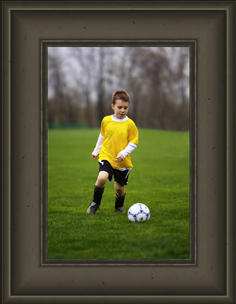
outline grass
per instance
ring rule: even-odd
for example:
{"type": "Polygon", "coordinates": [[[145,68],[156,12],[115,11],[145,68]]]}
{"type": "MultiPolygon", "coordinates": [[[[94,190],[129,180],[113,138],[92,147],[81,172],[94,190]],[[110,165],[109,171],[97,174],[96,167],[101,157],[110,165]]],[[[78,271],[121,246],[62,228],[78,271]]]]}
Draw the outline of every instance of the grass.
{"type": "Polygon", "coordinates": [[[114,210],[115,195],[113,182],[106,184],[101,206],[95,215],[87,215],[86,211],[92,199],[94,186],[98,171],[98,163],[91,158],[91,153],[97,140],[99,129],[76,129],[72,130],[50,130],[48,142],[48,222],[47,226],[48,238],[48,259],[188,259],[190,242],[189,227],[189,133],[139,129],[139,146],[131,155],[134,168],[130,171],[129,184],[126,188],[125,210],[135,203],[142,202],[149,207],[151,214],[150,221],[135,223],[128,222],[127,214],[117,214],[114,210]]]}

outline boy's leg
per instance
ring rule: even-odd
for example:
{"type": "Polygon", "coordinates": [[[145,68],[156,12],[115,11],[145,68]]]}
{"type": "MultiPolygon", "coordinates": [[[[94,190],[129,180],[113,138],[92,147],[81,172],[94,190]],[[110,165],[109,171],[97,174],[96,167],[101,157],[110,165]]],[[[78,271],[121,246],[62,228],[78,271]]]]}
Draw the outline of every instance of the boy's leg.
{"type": "Polygon", "coordinates": [[[109,173],[105,171],[100,171],[98,175],[98,177],[96,181],[95,186],[103,187],[104,188],[106,182],[109,176],[109,173]]]}
{"type": "Polygon", "coordinates": [[[119,212],[125,212],[124,203],[126,193],[125,192],[125,185],[127,185],[128,184],[129,170],[119,171],[121,170],[115,170],[114,175],[115,184],[114,185],[116,193],[115,210],[119,212]]]}
{"type": "Polygon", "coordinates": [[[115,181],[114,188],[115,186],[116,195],[115,206],[115,210],[118,212],[125,212],[124,205],[125,195],[126,195],[125,191],[125,187],[116,182],[115,181]]]}
{"type": "Polygon", "coordinates": [[[108,172],[104,171],[100,171],[96,182],[95,185],[94,189],[93,202],[92,202],[87,210],[87,214],[95,214],[99,207],[101,203],[102,196],[104,191],[104,187],[109,175],[108,172]]]}

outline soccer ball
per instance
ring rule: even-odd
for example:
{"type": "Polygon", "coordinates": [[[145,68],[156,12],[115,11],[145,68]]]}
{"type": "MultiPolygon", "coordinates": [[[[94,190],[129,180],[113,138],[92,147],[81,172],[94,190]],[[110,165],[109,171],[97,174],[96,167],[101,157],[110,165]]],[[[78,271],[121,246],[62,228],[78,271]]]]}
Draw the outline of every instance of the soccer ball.
{"type": "Polygon", "coordinates": [[[129,208],[128,213],[128,219],[132,222],[146,221],[149,220],[150,216],[150,211],[148,207],[144,204],[140,203],[136,203],[129,208]]]}

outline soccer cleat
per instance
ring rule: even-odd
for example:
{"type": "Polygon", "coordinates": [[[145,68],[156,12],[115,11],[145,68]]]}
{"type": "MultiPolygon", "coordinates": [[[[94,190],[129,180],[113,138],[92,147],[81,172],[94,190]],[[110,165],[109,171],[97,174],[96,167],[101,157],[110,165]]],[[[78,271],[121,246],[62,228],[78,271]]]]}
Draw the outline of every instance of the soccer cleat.
{"type": "Polygon", "coordinates": [[[93,202],[92,202],[86,212],[88,214],[95,214],[99,207],[99,205],[93,202]]]}
{"type": "Polygon", "coordinates": [[[125,210],[124,206],[121,206],[114,209],[118,212],[123,212],[124,214],[125,210]]]}

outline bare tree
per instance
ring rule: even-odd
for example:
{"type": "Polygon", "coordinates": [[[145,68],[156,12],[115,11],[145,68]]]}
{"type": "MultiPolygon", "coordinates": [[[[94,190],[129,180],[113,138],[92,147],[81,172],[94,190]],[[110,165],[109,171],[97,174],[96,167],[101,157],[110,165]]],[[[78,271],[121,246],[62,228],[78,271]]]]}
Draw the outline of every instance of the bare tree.
{"type": "Polygon", "coordinates": [[[54,118],[53,121],[55,122],[59,122],[64,118],[61,116],[65,116],[65,112],[66,114],[68,110],[68,101],[64,91],[65,85],[65,83],[62,71],[60,67],[60,59],[56,56],[54,56],[51,54],[48,59],[49,70],[48,76],[48,80],[52,89],[54,93],[54,97],[50,100],[49,98],[49,107],[54,114],[53,113],[54,118]]]}
{"type": "MultiPolygon", "coordinates": [[[[87,123],[91,126],[93,126],[93,119],[91,113],[91,103],[92,83],[92,79],[94,60],[94,49],[90,48],[85,52],[84,48],[72,48],[71,50],[71,54],[75,59],[77,62],[77,64],[80,68],[77,74],[74,70],[74,76],[76,80],[78,90],[82,91],[83,97],[85,102],[85,106],[84,110],[86,113],[87,119],[87,123]]],[[[81,102],[83,105],[83,100],[81,102]]]]}
{"type": "MultiPolygon", "coordinates": [[[[163,129],[174,129],[178,124],[178,128],[188,129],[188,123],[181,117],[177,115],[177,110],[179,101],[178,92],[180,83],[184,83],[185,80],[183,76],[184,63],[179,64],[179,59],[176,57],[178,69],[175,69],[172,62],[169,58],[165,48],[146,48],[141,47],[132,49],[131,56],[131,70],[129,74],[129,83],[135,102],[135,111],[133,111],[134,116],[137,123],[142,126],[147,127],[163,129]],[[175,124],[177,119],[182,121],[182,123],[175,124]]],[[[183,114],[188,117],[188,112],[183,114]]]]}
{"type": "Polygon", "coordinates": [[[53,110],[57,120],[61,122],[65,119],[71,122],[77,117],[77,122],[87,123],[91,126],[98,126],[104,116],[111,113],[111,96],[113,91],[119,89],[123,89],[127,90],[131,98],[131,104],[129,114],[139,126],[150,128],[186,130],[188,126],[189,115],[188,111],[189,105],[188,94],[188,73],[186,73],[186,68],[189,56],[187,48],[141,47],[73,47],[68,49],[63,62],[56,51],[49,59],[50,88],[54,93],[54,99],[49,99],[54,101],[50,106],[59,108],[53,110]],[[58,109],[63,107],[63,111],[58,109]],[[60,115],[57,113],[54,111],[59,111],[60,115]],[[72,114],[71,110],[77,115],[72,114]]]}
{"type": "Polygon", "coordinates": [[[49,94],[48,103],[48,119],[49,123],[54,123],[58,124],[65,123],[74,123],[78,122],[78,118],[80,114],[80,110],[77,104],[74,102],[75,96],[79,96],[80,92],[72,89],[68,89],[68,87],[65,75],[63,68],[63,61],[58,54],[54,51],[49,52],[48,61],[48,86],[50,90],[49,94]]]}

